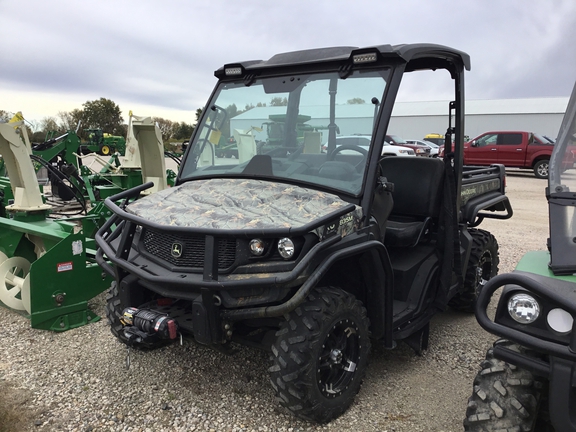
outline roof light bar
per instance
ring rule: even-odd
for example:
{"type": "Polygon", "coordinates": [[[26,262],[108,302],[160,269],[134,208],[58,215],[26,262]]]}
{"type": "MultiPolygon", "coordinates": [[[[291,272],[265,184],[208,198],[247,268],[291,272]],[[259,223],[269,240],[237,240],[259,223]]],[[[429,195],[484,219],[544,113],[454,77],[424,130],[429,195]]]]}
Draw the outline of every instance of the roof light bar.
{"type": "Polygon", "coordinates": [[[376,62],[377,60],[377,54],[374,52],[370,53],[357,54],[353,56],[353,63],[356,64],[361,64],[365,63],[376,62]]]}
{"type": "Polygon", "coordinates": [[[225,75],[228,76],[242,75],[242,68],[240,67],[227,67],[229,68],[225,68],[225,75]]]}

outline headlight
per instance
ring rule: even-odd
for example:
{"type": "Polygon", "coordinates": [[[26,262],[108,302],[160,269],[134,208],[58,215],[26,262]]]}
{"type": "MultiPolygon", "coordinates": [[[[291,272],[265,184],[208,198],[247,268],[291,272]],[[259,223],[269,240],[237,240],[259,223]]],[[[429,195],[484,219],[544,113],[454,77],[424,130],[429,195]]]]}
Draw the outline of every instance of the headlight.
{"type": "Polygon", "coordinates": [[[278,251],[281,256],[285,259],[289,259],[290,258],[294,255],[295,249],[294,244],[292,240],[288,238],[283,238],[278,241],[278,251]]]}
{"type": "Polygon", "coordinates": [[[401,150],[400,148],[399,153],[403,154],[406,153],[410,153],[406,150],[401,150]]]}
{"type": "Polygon", "coordinates": [[[535,298],[527,294],[522,293],[520,294],[516,294],[511,297],[508,302],[508,311],[511,317],[520,324],[529,324],[534,322],[539,317],[540,307],[535,298]]]}
{"type": "Polygon", "coordinates": [[[254,239],[250,241],[249,245],[251,253],[256,256],[260,256],[264,253],[265,247],[265,246],[264,242],[260,239],[254,239]]]}
{"type": "Polygon", "coordinates": [[[555,308],[548,313],[547,317],[547,321],[550,327],[554,330],[559,333],[569,333],[572,329],[574,320],[570,313],[564,310],[559,308],[555,308]]]}

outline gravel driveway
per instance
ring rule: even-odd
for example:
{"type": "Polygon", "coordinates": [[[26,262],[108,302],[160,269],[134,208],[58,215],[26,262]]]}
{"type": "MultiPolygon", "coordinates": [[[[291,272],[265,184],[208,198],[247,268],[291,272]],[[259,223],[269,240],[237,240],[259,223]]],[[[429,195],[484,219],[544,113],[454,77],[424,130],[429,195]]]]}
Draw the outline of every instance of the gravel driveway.
{"type": "MultiPolygon", "coordinates": [[[[338,419],[327,425],[320,426],[301,421],[279,408],[267,379],[268,354],[239,346],[236,356],[227,356],[196,345],[189,341],[146,353],[132,351],[130,370],[125,367],[126,349],[111,335],[106,320],[63,333],[55,333],[31,329],[27,319],[0,307],[2,355],[0,361],[0,377],[5,394],[28,426],[24,430],[45,431],[317,431],[461,431],[467,401],[479,363],[495,338],[482,330],[472,316],[449,310],[432,320],[429,350],[419,358],[405,344],[390,352],[375,345],[365,382],[351,409],[338,419]]],[[[547,207],[544,192],[546,181],[536,179],[531,173],[508,172],[507,189],[515,214],[509,221],[487,220],[479,227],[493,232],[500,245],[500,272],[510,272],[525,251],[545,249],[548,227],[547,207]]],[[[104,317],[104,293],[93,300],[93,309],[104,317]]]]}

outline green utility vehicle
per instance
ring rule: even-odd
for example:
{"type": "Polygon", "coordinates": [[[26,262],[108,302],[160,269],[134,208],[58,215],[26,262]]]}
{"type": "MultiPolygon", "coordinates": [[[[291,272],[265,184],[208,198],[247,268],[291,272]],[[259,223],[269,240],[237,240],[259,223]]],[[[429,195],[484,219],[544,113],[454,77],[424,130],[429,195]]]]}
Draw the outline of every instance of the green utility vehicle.
{"type": "Polygon", "coordinates": [[[338,47],[279,54],[268,60],[227,64],[215,72],[218,82],[195,129],[178,174],[176,186],[130,203],[147,185],[116,195],[104,202],[114,214],[97,234],[97,261],[114,280],[109,291],[107,311],[113,335],[130,347],[154,348],[179,339],[179,335],[192,337],[199,343],[227,352],[232,342],[259,347],[271,352],[270,379],[281,405],[300,417],[323,423],[339,416],[351,405],[365,375],[371,345],[380,344],[392,350],[402,340],[419,352],[427,348],[430,319],[448,306],[471,311],[480,287],[498,271],[498,245],[491,233],[475,228],[486,217],[508,218],[513,213],[504,191],[504,167],[463,168],[464,70],[470,67],[467,54],[444,46],[419,44],[360,48],[338,47]],[[444,160],[428,158],[380,157],[398,89],[406,73],[421,76],[420,72],[444,74],[454,90],[452,103],[446,106],[447,141],[444,160]],[[274,97],[286,98],[281,129],[276,130],[274,149],[258,151],[253,133],[237,133],[238,159],[215,159],[215,147],[230,118],[224,107],[249,105],[274,97]],[[370,146],[337,145],[337,134],[370,136],[370,146]],[[298,132],[302,116],[311,116],[310,124],[329,124],[325,131],[305,131],[301,141],[298,132]],[[348,104],[351,99],[365,104],[348,104]]]}
{"type": "Polygon", "coordinates": [[[549,228],[548,251],[529,252],[522,258],[512,273],[498,276],[487,283],[480,294],[477,305],[476,316],[481,326],[489,332],[501,337],[488,352],[474,383],[464,422],[465,431],[475,431],[572,432],[576,431],[576,282],[576,170],[567,168],[567,161],[573,161],[576,141],[576,89],[575,85],[550,162],[550,174],[546,191],[549,208],[549,228]],[[496,290],[503,286],[495,316],[489,319],[487,307],[496,290]]]}

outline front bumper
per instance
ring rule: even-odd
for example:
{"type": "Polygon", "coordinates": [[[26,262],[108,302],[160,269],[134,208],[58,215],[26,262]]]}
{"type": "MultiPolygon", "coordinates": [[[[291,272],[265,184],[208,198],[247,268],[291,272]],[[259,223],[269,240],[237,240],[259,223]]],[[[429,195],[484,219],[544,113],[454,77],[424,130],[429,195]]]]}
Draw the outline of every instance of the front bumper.
{"type": "Polygon", "coordinates": [[[143,185],[105,200],[105,204],[114,213],[96,234],[95,238],[99,248],[95,258],[105,272],[113,276],[119,285],[128,275],[140,285],[164,297],[194,301],[208,293],[219,298],[220,315],[231,320],[280,316],[296,307],[337,259],[381,244],[377,242],[364,241],[356,245],[350,240],[344,245],[334,246],[342,240],[342,234],[334,231],[329,236],[324,236],[287,267],[261,262],[259,270],[246,273],[222,272],[219,264],[218,239],[228,237],[246,239],[263,236],[268,237],[303,236],[320,226],[339,220],[353,209],[353,205],[344,207],[297,229],[291,228],[260,230],[251,229],[233,230],[164,226],[150,222],[124,210],[129,200],[149,186],[143,185]],[[197,273],[161,264],[142,253],[135,245],[143,231],[147,229],[179,235],[189,233],[205,237],[203,261],[197,273]],[[120,206],[113,201],[125,200],[120,206]],[[325,252],[330,247],[330,253],[325,252]]]}
{"type": "Polygon", "coordinates": [[[489,332],[543,354],[542,358],[538,358],[516,352],[499,345],[495,345],[494,350],[495,357],[545,378],[549,381],[549,409],[551,422],[557,431],[576,431],[576,319],[566,345],[552,338],[545,339],[493,321],[487,316],[487,307],[494,292],[499,288],[506,285],[512,285],[526,290],[551,304],[558,305],[576,317],[576,303],[565,292],[574,292],[574,284],[569,282],[520,271],[516,271],[512,273],[500,275],[493,278],[485,285],[479,296],[476,307],[476,316],[480,325],[489,332]]]}

